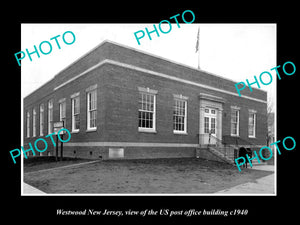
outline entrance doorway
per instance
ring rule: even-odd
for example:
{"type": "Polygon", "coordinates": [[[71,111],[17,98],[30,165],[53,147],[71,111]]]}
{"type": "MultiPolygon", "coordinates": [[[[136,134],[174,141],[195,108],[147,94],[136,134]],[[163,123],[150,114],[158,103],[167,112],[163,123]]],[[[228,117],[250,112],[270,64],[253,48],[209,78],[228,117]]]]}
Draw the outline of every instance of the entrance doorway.
{"type": "Polygon", "coordinates": [[[204,110],[204,144],[216,144],[217,131],[216,126],[217,128],[217,121],[216,116],[217,110],[213,108],[206,107],[204,110]]]}
{"type": "Polygon", "coordinates": [[[216,96],[209,94],[204,93],[200,93],[199,98],[200,98],[199,119],[199,144],[200,146],[204,146],[209,144],[213,145],[217,145],[220,143],[218,142],[222,140],[222,117],[223,105],[226,101],[221,97],[216,96]]]}

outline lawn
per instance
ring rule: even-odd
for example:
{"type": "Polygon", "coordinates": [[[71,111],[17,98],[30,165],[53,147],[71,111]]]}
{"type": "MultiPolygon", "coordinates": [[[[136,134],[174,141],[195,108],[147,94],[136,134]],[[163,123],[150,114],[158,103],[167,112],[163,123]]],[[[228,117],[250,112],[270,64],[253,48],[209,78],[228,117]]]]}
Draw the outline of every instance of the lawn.
{"type": "Polygon", "coordinates": [[[130,193],[134,194],[147,193],[180,193],[184,194],[189,193],[212,193],[244,183],[249,182],[254,182],[258,178],[272,174],[272,172],[249,169],[244,169],[240,173],[235,166],[229,165],[222,163],[192,158],[180,159],[154,159],[132,160],[122,160],[100,161],[78,166],[61,168],[46,170],[45,169],[79,163],[88,161],[86,160],[68,160],[60,162],[30,162],[24,164],[24,182],[29,184],[47,193],[94,193],[103,194],[130,193]]]}

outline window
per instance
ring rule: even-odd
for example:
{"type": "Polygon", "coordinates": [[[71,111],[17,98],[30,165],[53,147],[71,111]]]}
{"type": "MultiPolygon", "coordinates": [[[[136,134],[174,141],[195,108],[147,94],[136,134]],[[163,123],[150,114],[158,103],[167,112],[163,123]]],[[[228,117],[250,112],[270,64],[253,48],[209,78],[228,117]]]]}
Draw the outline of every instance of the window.
{"type": "Polygon", "coordinates": [[[216,132],[216,118],[211,118],[211,131],[210,129],[211,134],[215,134],[216,132]]]}
{"type": "Polygon", "coordinates": [[[256,134],[255,128],[256,126],[256,111],[252,110],[249,110],[249,114],[248,127],[248,133],[249,137],[254,138],[255,138],[256,134]]]}
{"type": "Polygon", "coordinates": [[[97,94],[96,90],[94,90],[87,93],[87,130],[95,130],[97,127],[96,123],[97,121],[97,94]]]}
{"type": "Polygon", "coordinates": [[[36,135],[36,110],[34,107],[33,112],[33,137],[37,136],[36,135]]]}
{"type": "Polygon", "coordinates": [[[39,119],[40,125],[40,129],[39,127],[40,131],[40,136],[43,136],[44,120],[44,106],[42,103],[40,106],[40,121],[39,119]]]}
{"type": "Polygon", "coordinates": [[[173,117],[173,129],[174,133],[186,133],[187,131],[187,102],[186,100],[178,99],[175,98],[174,100],[173,117]]]}
{"type": "Polygon", "coordinates": [[[72,131],[74,132],[78,132],[80,127],[80,103],[79,92],[78,95],[76,97],[72,98],[72,131]]]}
{"type": "Polygon", "coordinates": [[[209,117],[204,117],[204,133],[209,133],[209,117]]]}
{"type": "Polygon", "coordinates": [[[155,132],[156,126],[156,95],[157,91],[151,90],[148,88],[139,88],[139,98],[138,102],[139,106],[138,112],[139,126],[138,124],[139,130],[140,131],[146,131],[155,132]]]}
{"type": "Polygon", "coordinates": [[[214,109],[209,108],[205,108],[204,127],[204,133],[207,134],[216,134],[216,110],[214,109]]]}
{"type": "Polygon", "coordinates": [[[65,99],[61,99],[63,100],[60,100],[59,107],[59,111],[60,121],[63,121],[64,123],[64,127],[66,127],[66,103],[65,99]]]}
{"type": "Polygon", "coordinates": [[[30,137],[30,113],[31,112],[27,111],[27,117],[26,124],[27,130],[26,131],[27,137],[30,137]]]}
{"type": "Polygon", "coordinates": [[[109,148],[109,152],[108,157],[111,158],[124,158],[124,148],[109,148]]]}
{"type": "Polygon", "coordinates": [[[51,134],[53,131],[53,100],[49,100],[48,103],[48,134],[51,134]]]}
{"type": "Polygon", "coordinates": [[[234,136],[239,136],[239,108],[237,107],[231,107],[231,135],[234,136]]]}

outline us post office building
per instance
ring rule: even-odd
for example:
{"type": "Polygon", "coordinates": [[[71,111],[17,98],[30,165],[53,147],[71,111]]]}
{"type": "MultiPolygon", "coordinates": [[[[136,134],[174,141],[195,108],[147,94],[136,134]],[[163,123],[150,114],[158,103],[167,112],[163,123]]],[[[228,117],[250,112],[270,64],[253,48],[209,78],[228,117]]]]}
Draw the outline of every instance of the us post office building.
{"type": "MultiPolygon", "coordinates": [[[[239,97],[234,86],[236,82],[207,72],[184,65],[128,47],[109,41],[105,41],[60,72],[52,79],[32,93],[24,98],[24,148],[37,139],[53,133],[53,122],[64,121],[65,126],[71,133],[71,140],[64,144],[64,150],[63,155],[69,157],[107,159],[193,157],[232,162],[238,151],[242,147],[254,150],[266,145],[267,127],[267,93],[259,89],[255,89],[251,92],[245,89],[243,95],[239,97]]],[[[55,156],[55,149],[48,137],[48,149],[39,155],[46,156],[55,156]]]]}

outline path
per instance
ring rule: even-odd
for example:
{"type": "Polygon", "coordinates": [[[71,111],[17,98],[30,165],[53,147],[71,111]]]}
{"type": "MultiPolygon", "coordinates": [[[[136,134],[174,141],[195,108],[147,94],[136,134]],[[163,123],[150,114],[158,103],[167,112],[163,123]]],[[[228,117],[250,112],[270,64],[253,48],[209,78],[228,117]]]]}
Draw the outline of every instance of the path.
{"type": "MultiPolygon", "coordinates": [[[[275,194],[275,173],[272,174],[258,179],[254,182],[249,182],[232,187],[221,191],[215,192],[218,194],[267,194],[275,194]]],[[[273,171],[274,173],[274,166],[272,165],[258,165],[253,168],[253,169],[258,170],[273,171]]]]}

